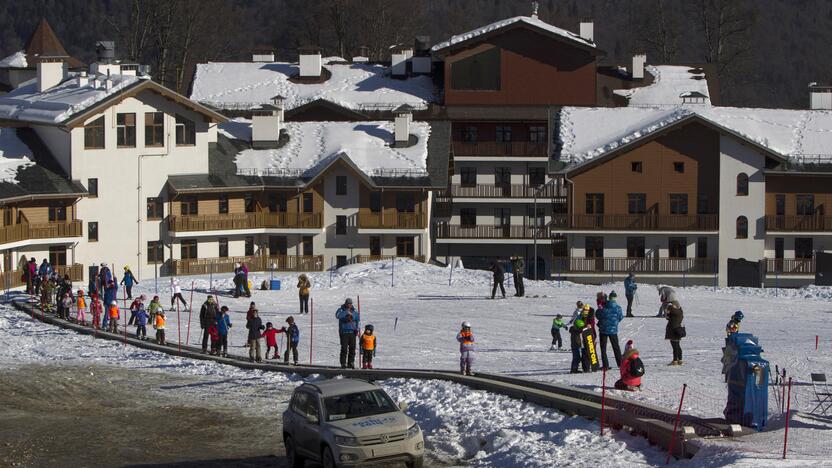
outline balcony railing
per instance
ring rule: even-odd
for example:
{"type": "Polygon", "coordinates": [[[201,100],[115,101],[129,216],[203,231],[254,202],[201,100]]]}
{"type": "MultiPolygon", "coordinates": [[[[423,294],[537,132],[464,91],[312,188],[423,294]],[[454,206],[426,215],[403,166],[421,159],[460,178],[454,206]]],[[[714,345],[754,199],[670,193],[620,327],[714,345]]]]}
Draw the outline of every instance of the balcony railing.
{"type": "Polygon", "coordinates": [[[356,258],[356,263],[364,263],[380,261],[384,262],[388,262],[393,260],[397,258],[408,258],[417,262],[424,263],[425,261],[425,255],[410,255],[406,256],[388,255],[357,255],[356,258]]]}
{"type": "Polygon", "coordinates": [[[450,192],[454,197],[467,198],[533,198],[537,192],[537,198],[548,198],[565,195],[565,193],[558,193],[557,186],[553,184],[534,186],[527,184],[507,184],[503,185],[487,184],[480,184],[473,186],[464,186],[460,184],[452,184],[450,192]]]}
{"type": "Polygon", "coordinates": [[[177,275],[193,275],[213,273],[232,273],[236,263],[245,263],[249,271],[271,271],[274,263],[276,271],[323,271],[324,265],[322,255],[304,256],[285,255],[287,256],[254,256],[232,257],[171,260],[172,274],[177,275]]]}
{"type": "Polygon", "coordinates": [[[770,215],[765,217],[766,229],[769,232],[815,232],[832,231],[832,217],[828,216],[803,215],[783,216],[774,216],[770,215]]]}
{"type": "Polygon", "coordinates": [[[547,147],[546,143],[527,142],[525,141],[503,142],[488,141],[480,142],[472,142],[454,141],[453,146],[454,156],[504,156],[527,157],[547,157],[547,147]]]}
{"type": "MultiPolygon", "coordinates": [[[[7,288],[12,288],[27,285],[23,279],[23,270],[14,270],[12,271],[0,272],[0,287],[7,288]]],[[[55,271],[61,278],[65,275],[69,275],[71,281],[83,281],[84,267],[82,264],[72,264],[74,265],[58,266],[53,267],[55,271]]]]}
{"type": "Polygon", "coordinates": [[[67,222],[35,224],[23,223],[0,228],[0,244],[33,239],[47,239],[73,237],[78,237],[82,236],[82,222],[79,220],[74,220],[67,222]]]}
{"type": "Polygon", "coordinates": [[[768,275],[814,275],[816,271],[816,266],[814,258],[803,259],[799,258],[782,259],[772,258],[766,258],[766,271],[768,275]]]}
{"type": "Polygon", "coordinates": [[[653,230],[704,231],[718,231],[718,215],[714,214],[702,215],[654,215],[646,214],[642,215],[604,214],[602,215],[555,215],[552,224],[553,229],[570,230],[584,229],[589,230],[624,230],[647,231],[653,230]]]}
{"type": "Polygon", "coordinates": [[[712,274],[716,272],[717,264],[716,259],[710,258],[618,258],[610,257],[596,258],[574,257],[554,257],[553,271],[557,273],[607,273],[611,272],[658,273],[712,274]]]}
{"type": "Polygon", "coordinates": [[[427,217],[422,213],[411,213],[404,212],[400,213],[359,213],[358,218],[358,227],[366,229],[425,229],[427,226],[427,217]]]}
{"type": "Polygon", "coordinates": [[[322,213],[282,213],[256,212],[251,213],[177,216],[173,215],[168,217],[168,224],[170,231],[177,232],[209,231],[219,231],[243,229],[277,228],[318,229],[322,228],[322,213]]]}
{"type": "Polygon", "coordinates": [[[444,239],[534,239],[536,234],[538,239],[548,240],[550,231],[549,226],[543,226],[536,228],[532,226],[522,225],[507,225],[503,226],[483,225],[470,226],[443,224],[438,224],[436,231],[436,238],[444,239]]]}

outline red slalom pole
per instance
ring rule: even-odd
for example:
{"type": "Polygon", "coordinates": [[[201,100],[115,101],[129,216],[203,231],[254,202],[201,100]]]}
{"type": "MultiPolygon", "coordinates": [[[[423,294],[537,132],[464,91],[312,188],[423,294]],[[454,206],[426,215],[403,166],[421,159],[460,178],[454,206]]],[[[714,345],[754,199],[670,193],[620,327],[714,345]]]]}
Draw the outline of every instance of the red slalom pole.
{"type": "MultiPolygon", "coordinates": [[[[363,367],[363,352],[360,351],[360,347],[358,347],[359,349],[359,365],[362,369],[363,367]]],[[[360,316],[361,310],[360,295],[358,295],[357,298],[357,303],[359,316],[360,316]]],[[[355,331],[357,335],[361,332],[358,330],[355,331]]]]}
{"type": "Polygon", "coordinates": [[[666,461],[668,465],[672,456],[675,443],[678,426],[679,426],[681,411],[686,390],[686,384],[683,384],[682,394],[681,394],[679,407],[677,413],[671,440],[668,451],[668,455],[666,461]]]}
{"type": "Polygon", "coordinates": [[[788,392],[786,413],[785,430],[784,438],[783,455],[783,459],[786,459],[787,451],[787,444],[789,427],[790,417],[790,403],[791,397],[792,379],[793,378],[789,377],[788,386],[788,392]]]}
{"type": "Polygon", "coordinates": [[[601,405],[600,428],[600,433],[602,437],[604,434],[604,426],[605,404],[605,392],[606,384],[605,386],[606,378],[606,367],[602,367],[602,400],[601,405]]]}
{"type": "Polygon", "coordinates": [[[124,342],[124,346],[126,346],[127,342],[127,310],[128,312],[127,306],[126,289],[127,288],[123,289],[123,295],[124,309],[125,311],[123,325],[124,342]]]}
{"type": "Polygon", "coordinates": [[[194,282],[192,280],[192,285],[189,304],[190,304],[188,318],[187,330],[186,335],[186,345],[189,345],[189,334],[192,314],[193,304],[193,302],[194,282]]]}
{"type": "Polygon", "coordinates": [[[178,348],[181,353],[181,319],[179,301],[176,301],[177,311],[177,317],[178,339],[178,348]]]}
{"type": "Polygon", "coordinates": [[[816,344],[815,348],[816,352],[818,350],[819,342],[819,337],[820,336],[816,335],[816,344]]]}
{"type": "MultiPolygon", "coordinates": [[[[312,365],[313,351],[313,339],[314,333],[313,335],[314,327],[314,298],[311,298],[310,315],[310,365],[312,365]]],[[[288,339],[287,340],[287,346],[289,346],[288,339]]]]}

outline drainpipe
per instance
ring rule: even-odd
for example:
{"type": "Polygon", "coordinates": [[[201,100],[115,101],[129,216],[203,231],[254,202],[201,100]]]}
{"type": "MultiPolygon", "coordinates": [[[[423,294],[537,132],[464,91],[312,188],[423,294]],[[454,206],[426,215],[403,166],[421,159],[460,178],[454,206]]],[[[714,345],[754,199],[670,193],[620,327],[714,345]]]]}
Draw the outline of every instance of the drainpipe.
{"type": "Polygon", "coordinates": [[[171,134],[168,130],[166,137],[167,137],[165,153],[139,154],[137,158],[137,263],[136,267],[141,278],[142,239],[143,229],[142,190],[142,164],[143,158],[150,157],[164,157],[169,155],[171,144],[171,134]]]}
{"type": "MultiPolygon", "coordinates": [[[[572,187],[567,189],[567,196],[570,204],[567,215],[567,227],[571,226],[571,218],[574,214],[574,207],[575,203],[574,196],[574,182],[568,178],[567,174],[564,172],[564,186],[572,187]]],[[[567,271],[569,265],[571,262],[571,247],[568,242],[567,247],[568,254],[567,261],[567,271]]],[[[574,243],[574,235],[570,238],[574,243]]]]}

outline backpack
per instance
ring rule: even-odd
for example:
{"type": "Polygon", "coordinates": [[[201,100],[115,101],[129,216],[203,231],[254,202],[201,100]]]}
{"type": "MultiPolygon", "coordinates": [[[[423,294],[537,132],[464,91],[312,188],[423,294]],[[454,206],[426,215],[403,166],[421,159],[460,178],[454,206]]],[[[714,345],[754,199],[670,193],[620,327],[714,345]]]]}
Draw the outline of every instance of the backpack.
{"type": "Polygon", "coordinates": [[[634,377],[640,377],[644,375],[645,371],[644,365],[642,361],[639,357],[636,357],[630,361],[629,368],[629,373],[634,377]]]}

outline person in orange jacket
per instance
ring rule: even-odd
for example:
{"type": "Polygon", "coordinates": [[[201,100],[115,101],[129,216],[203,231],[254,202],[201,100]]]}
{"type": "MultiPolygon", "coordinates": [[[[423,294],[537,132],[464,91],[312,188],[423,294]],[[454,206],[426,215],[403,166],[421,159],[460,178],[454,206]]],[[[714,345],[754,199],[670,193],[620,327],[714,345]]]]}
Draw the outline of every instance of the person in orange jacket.
{"type": "Polygon", "coordinates": [[[165,335],[165,313],[162,307],[159,307],[154,315],[154,327],[156,330],[156,338],[157,344],[164,345],[166,344],[165,335]]]}
{"type": "Polygon", "coordinates": [[[86,326],[86,315],[87,307],[85,298],[83,290],[79,290],[77,294],[77,304],[76,302],[77,310],[77,322],[81,324],[82,326],[86,326]]]}
{"type": "Polygon", "coordinates": [[[107,312],[109,319],[109,331],[113,333],[118,333],[119,309],[116,301],[112,301],[107,312]]]}
{"type": "Polygon", "coordinates": [[[378,348],[378,344],[377,337],[374,333],[374,327],[371,323],[365,326],[365,330],[360,339],[360,349],[362,353],[363,362],[362,367],[364,369],[373,369],[372,362],[378,348]]]}
{"type": "Polygon", "coordinates": [[[460,343],[460,370],[462,375],[473,375],[472,368],[474,360],[475,339],[471,329],[471,323],[466,321],[462,323],[461,330],[456,337],[458,342],[460,343]]]}

